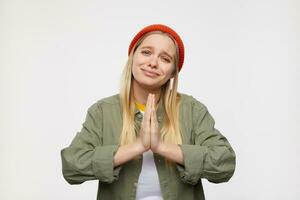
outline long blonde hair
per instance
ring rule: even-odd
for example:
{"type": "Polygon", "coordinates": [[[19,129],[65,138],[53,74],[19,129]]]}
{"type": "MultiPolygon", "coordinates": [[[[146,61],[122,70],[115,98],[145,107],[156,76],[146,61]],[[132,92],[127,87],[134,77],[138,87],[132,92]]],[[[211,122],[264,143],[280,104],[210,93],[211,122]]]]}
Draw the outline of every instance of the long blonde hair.
{"type": "MultiPolygon", "coordinates": [[[[130,53],[126,64],[121,77],[120,96],[123,113],[123,125],[122,130],[119,141],[119,145],[131,144],[135,142],[137,138],[137,127],[134,120],[134,115],[135,105],[132,87],[132,70],[133,56],[136,49],[149,34],[156,33],[165,34],[169,36],[173,41],[176,47],[176,56],[174,64],[174,71],[173,82],[170,78],[161,88],[161,93],[160,97],[163,102],[163,106],[165,114],[164,121],[161,130],[161,140],[165,143],[178,144],[182,144],[182,140],[180,132],[179,121],[179,110],[180,96],[177,92],[178,82],[178,66],[179,60],[178,47],[176,42],[169,34],[159,31],[155,31],[146,34],[140,39],[132,49],[130,53]]],[[[170,160],[166,160],[167,164],[171,164],[173,162],[170,160]]]]}

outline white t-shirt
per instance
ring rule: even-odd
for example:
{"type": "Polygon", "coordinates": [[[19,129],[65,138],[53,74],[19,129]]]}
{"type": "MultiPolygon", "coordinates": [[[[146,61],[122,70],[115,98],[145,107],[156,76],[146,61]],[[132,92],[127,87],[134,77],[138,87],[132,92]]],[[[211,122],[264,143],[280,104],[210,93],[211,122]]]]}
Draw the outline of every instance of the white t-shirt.
{"type": "MultiPolygon", "coordinates": [[[[163,200],[163,198],[160,187],[159,179],[155,163],[154,162],[153,152],[150,150],[148,151],[143,153],[143,158],[142,169],[139,178],[137,187],[136,198],[138,200],[163,200]]],[[[144,114],[144,112],[140,110],[141,113],[144,114]]]]}

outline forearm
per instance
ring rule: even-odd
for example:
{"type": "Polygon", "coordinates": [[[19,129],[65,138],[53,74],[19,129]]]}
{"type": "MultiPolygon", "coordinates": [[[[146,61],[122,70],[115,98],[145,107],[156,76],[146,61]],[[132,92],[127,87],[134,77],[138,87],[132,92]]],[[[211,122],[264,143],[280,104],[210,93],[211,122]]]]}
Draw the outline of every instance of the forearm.
{"type": "Polygon", "coordinates": [[[166,144],[162,143],[158,148],[156,152],[157,153],[164,157],[177,163],[182,165],[184,164],[183,157],[183,153],[181,147],[176,144],[166,144]]]}
{"type": "Polygon", "coordinates": [[[135,157],[143,153],[144,151],[142,145],[136,142],[136,143],[120,146],[117,151],[114,157],[114,167],[116,167],[127,162],[127,161],[131,160],[135,157]]]}

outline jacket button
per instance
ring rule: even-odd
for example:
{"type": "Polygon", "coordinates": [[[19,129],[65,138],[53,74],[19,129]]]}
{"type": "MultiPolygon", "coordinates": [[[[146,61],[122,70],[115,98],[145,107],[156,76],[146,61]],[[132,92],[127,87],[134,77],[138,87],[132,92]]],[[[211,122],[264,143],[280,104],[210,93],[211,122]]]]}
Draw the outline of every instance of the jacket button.
{"type": "Polygon", "coordinates": [[[162,117],[160,116],[158,116],[158,121],[161,121],[162,119],[162,117]]]}
{"type": "Polygon", "coordinates": [[[137,116],[140,120],[142,118],[142,114],[140,113],[138,113],[137,116]]]}

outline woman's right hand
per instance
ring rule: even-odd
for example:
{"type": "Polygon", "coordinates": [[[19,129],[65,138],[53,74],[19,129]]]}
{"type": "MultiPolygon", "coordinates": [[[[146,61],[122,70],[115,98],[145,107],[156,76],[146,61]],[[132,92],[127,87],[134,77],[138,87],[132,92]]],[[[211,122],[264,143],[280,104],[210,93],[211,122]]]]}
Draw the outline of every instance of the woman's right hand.
{"type": "Polygon", "coordinates": [[[150,145],[150,136],[151,132],[150,131],[151,127],[150,120],[152,105],[153,94],[149,94],[147,99],[146,108],[141,125],[138,141],[141,142],[142,146],[144,150],[144,152],[149,150],[151,146],[150,145]]]}

